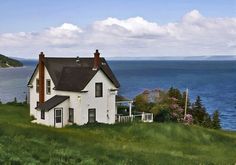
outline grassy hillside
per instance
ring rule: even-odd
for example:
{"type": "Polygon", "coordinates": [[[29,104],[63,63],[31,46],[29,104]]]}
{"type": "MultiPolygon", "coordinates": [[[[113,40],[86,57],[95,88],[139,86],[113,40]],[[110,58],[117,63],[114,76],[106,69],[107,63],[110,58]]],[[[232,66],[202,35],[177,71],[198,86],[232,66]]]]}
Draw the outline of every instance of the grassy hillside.
{"type": "Polygon", "coordinates": [[[27,106],[22,106],[0,105],[0,164],[6,163],[11,164],[21,164],[25,163],[40,164],[127,164],[216,164],[236,164],[236,132],[219,131],[206,129],[194,126],[186,126],[179,124],[163,124],[155,123],[149,124],[141,123],[106,125],[94,125],[79,127],[73,127],[58,129],[38,125],[29,123],[28,110],[27,106]]]}
{"type": "Polygon", "coordinates": [[[1,54],[0,55],[0,68],[3,67],[1,68],[12,67],[20,67],[24,65],[19,61],[5,56],[1,54]]]}

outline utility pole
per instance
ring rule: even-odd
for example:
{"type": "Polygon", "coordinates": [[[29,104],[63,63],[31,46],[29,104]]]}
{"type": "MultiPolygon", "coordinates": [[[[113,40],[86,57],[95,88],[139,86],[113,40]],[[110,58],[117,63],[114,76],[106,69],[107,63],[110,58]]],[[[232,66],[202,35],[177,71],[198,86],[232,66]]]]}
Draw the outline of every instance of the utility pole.
{"type": "Polygon", "coordinates": [[[185,105],[184,116],[184,120],[186,117],[187,108],[188,100],[188,89],[187,87],[186,92],[185,105]]]}

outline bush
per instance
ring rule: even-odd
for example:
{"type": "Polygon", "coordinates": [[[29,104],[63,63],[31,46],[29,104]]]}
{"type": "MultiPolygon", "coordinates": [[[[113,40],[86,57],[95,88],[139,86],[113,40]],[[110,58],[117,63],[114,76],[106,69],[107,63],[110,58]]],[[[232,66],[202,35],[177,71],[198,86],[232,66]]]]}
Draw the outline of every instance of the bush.
{"type": "Polygon", "coordinates": [[[153,113],[154,117],[154,121],[161,122],[169,121],[178,122],[183,122],[188,124],[192,124],[193,123],[204,127],[211,128],[219,129],[220,127],[220,123],[219,116],[218,112],[214,113],[213,118],[212,120],[210,116],[207,112],[206,109],[202,103],[200,96],[197,96],[196,101],[192,104],[191,108],[191,103],[188,98],[187,106],[187,110],[188,116],[187,114],[185,119],[184,116],[184,111],[186,98],[186,94],[185,92],[181,93],[179,89],[171,87],[168,91],[154,90],[146,90],[141,94],[135,97],[134,105],[134,109],[138,111],[145,112],[149,112],[153,113]]]}
{"type": "Polygon", "coordinates": [[[189,125],[193,124],[193,118],[191,114],[186,114],[186,116],[184,118],[184,123],[188,124],[189,125]]]}
{"type": "Polygon", "coordinates": [[[157,114],[154,118],[155,121],[162,122],[166,122],[171,121],[171,115],[169,110],[167,109],[161,109],[159,113],[160,114],[157,114]]]}

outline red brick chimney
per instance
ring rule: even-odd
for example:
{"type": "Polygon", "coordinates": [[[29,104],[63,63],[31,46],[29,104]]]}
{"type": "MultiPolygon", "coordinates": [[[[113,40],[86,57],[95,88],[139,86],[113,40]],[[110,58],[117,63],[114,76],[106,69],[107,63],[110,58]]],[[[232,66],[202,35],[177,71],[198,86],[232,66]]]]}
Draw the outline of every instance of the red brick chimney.
{"type": "Polygon", "coordinates": [[[39,55],[39,102],[40,104],[44,103],[45,99],[44,101],[45,97],[45,89],[44,91],[45,87],[45,66],[44,68],[45,57],[42,51],[39,55]]]}
{"type": "Polygon", "coordinates": [[[97,70],[99,68],[100,62],[100,54],[98,50],[96,50],[96,52],[94,54],[94,63],[93,70],[97,70]]]}

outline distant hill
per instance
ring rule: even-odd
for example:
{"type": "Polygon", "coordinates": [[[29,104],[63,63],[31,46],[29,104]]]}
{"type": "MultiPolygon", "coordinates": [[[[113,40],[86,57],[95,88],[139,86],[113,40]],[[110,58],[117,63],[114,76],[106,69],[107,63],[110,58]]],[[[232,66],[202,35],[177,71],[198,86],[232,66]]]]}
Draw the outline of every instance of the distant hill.
{"type": "Polygon", "coordinates": [[[16,67],[22,67],[23,65],[23,63],[19,61],[8,57],[1,54],[0,55],[0,68],[16,67]]]}

